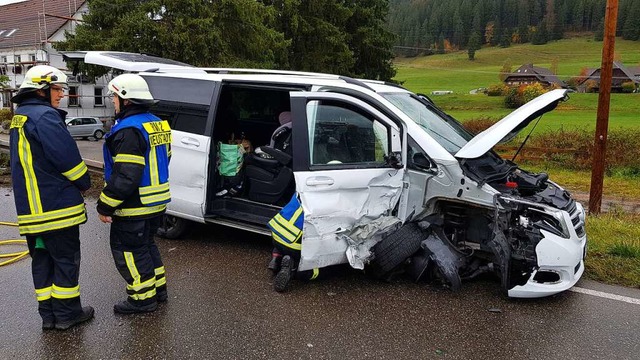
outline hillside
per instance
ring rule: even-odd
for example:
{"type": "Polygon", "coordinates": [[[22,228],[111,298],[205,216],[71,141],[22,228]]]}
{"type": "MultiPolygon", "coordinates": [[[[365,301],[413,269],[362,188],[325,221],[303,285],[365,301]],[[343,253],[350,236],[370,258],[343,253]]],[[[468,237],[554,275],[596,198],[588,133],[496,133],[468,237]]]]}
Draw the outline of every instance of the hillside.
{"type": "MultiPolygon", "coordinates": [[[[503,98],[469,94],[470,90],[499,83],[499,72],[505,62],[511,64],[513,71],[526,62],[539,66],[549,68],[554,60],[558,62],[558,75],[564,80],[578,75],[583,68],[596,68],[600,66],[601,60],[602,43],[593,41],[591,36],[560,40],[544,45],[515,45],[508,48],[487,47],[476,52],[476,61],[469,61],[464,51],[447,54],[410,58],[401,58],[394,60],[398,70],[395,79],[412,91],[427,94],[435,90],[454,90],[454,95],[432,96],[433,100],[446,111],[461,121],[482,117],[500,118],[512,111],[503,107],[503,98]]],[[[539,125],[539,130],[550,130],[567,127],[594,128],[598,94],[577,94],[571,94],[569,101],[560,105],[557,110],[545,116],[545,120],[539,125]]],[[[640,94],[612,94],[610,128],[622,127],[640,129],[640,94]]],[[[640,47],[637,42],[617,38],[616,43],[617,59],[630,66],[640,66],[640,47]]]]}

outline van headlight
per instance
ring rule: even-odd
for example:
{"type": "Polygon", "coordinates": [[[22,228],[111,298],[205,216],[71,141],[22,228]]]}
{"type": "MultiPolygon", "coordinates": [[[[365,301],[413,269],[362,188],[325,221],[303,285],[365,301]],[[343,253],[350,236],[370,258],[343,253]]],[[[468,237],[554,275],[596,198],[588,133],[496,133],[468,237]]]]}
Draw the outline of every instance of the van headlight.
{"type": "Polygon", "coordinates": [[[559,210],[548,210],[546,211],[539,209],[532,208],[531,210],[536,213],[535,220],[531,222],[533,226],[551,233],[564,238],[570,238],[569,230],[564,216],[563,212],[559,210]]]}
{"type": "Polygon", "coordinates": [[[581,203],[576,201],[576,205],[578,212],[579,219],[584,225],[586,222],[586,213],[582,204],[581,203]]]}

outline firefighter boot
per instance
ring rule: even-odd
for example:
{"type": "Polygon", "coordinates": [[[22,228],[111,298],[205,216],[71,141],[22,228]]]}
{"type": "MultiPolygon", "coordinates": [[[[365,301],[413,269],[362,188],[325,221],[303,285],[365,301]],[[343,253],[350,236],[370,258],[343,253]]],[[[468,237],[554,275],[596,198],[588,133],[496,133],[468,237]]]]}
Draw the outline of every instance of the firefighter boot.
{"type": "MultiPolygon", "coordinates": [[[[66,330],[74,326],[89,320],[94,317],[94,310],[91,306],[82,307],[82,313],[74,319],[68,321],[60,322],[55,322],[55,329],[60,330],[66,330]]],[[[43,330],[44,328],[44,322],[43,324],[43,330]]]]}
{"type": "Polygon", "coordinates": [[[165,285],[163,289],[159,288],[157,288],[157,296],[156,294],[157,302],[159,303],[163,303],[167,301],[168,299],[168,295],[167,290],[165,285]]]}
{"type": "Polygon", "coordinates": [[[275,274],[279,272],[282,256],[275,248],[272,252],[272,257],[268,265],[268,269],[272,271],[275,274]]]}
{"type": "Polygon", "coordinates": [[[284,292],[293,275],[294,268],[293,259],[288,255],[282,256],[281,266],[279,271],[275,277],[274,282],[274,289],[278,292],[284,292]]]}
{"type": "Polygon", "coordinates": [[[138,305],[131,302],[127,300],[121,302],[114,305],[114,313],[125,314],[146,313],[155,311],[157,308],[157,301],[152,302],[148,304],[142,305],[138,305]]]}

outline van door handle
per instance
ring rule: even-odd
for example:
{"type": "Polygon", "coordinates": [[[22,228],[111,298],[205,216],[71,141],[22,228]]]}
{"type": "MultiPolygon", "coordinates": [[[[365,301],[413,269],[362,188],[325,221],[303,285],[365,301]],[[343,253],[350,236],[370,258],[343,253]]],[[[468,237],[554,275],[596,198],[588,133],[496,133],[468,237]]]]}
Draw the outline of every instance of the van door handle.
{"type": "Polygon", "coordinates": [[[200,145],[200,142],[197,140],[192,138],[186,137],[180,140],[181,143],[187,145],[191,145],[197,147],[201,146],[200,145]]]}
{"type": "Polygon", "coordinates": [[[332,178],[326,177],[314,177],[306,180],[306,185],[311,186],[332,185],[334,184],[334,180],[332,178]]]}

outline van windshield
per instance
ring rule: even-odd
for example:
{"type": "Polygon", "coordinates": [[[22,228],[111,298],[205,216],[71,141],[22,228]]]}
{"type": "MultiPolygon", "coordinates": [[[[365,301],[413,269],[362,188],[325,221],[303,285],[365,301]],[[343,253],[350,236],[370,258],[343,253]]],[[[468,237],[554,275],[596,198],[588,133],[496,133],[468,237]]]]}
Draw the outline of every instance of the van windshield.
{"type": "Polygon", "coordinates": [[[409,93],[381,93],[382,96],[411,118],[414,122],[425,130],[430,136],[444,147],[449,153],[454,154],[464,146],[473,136],[469,133],[456,121],[425,100],[420,99],[417,95],[409,93]]]}

